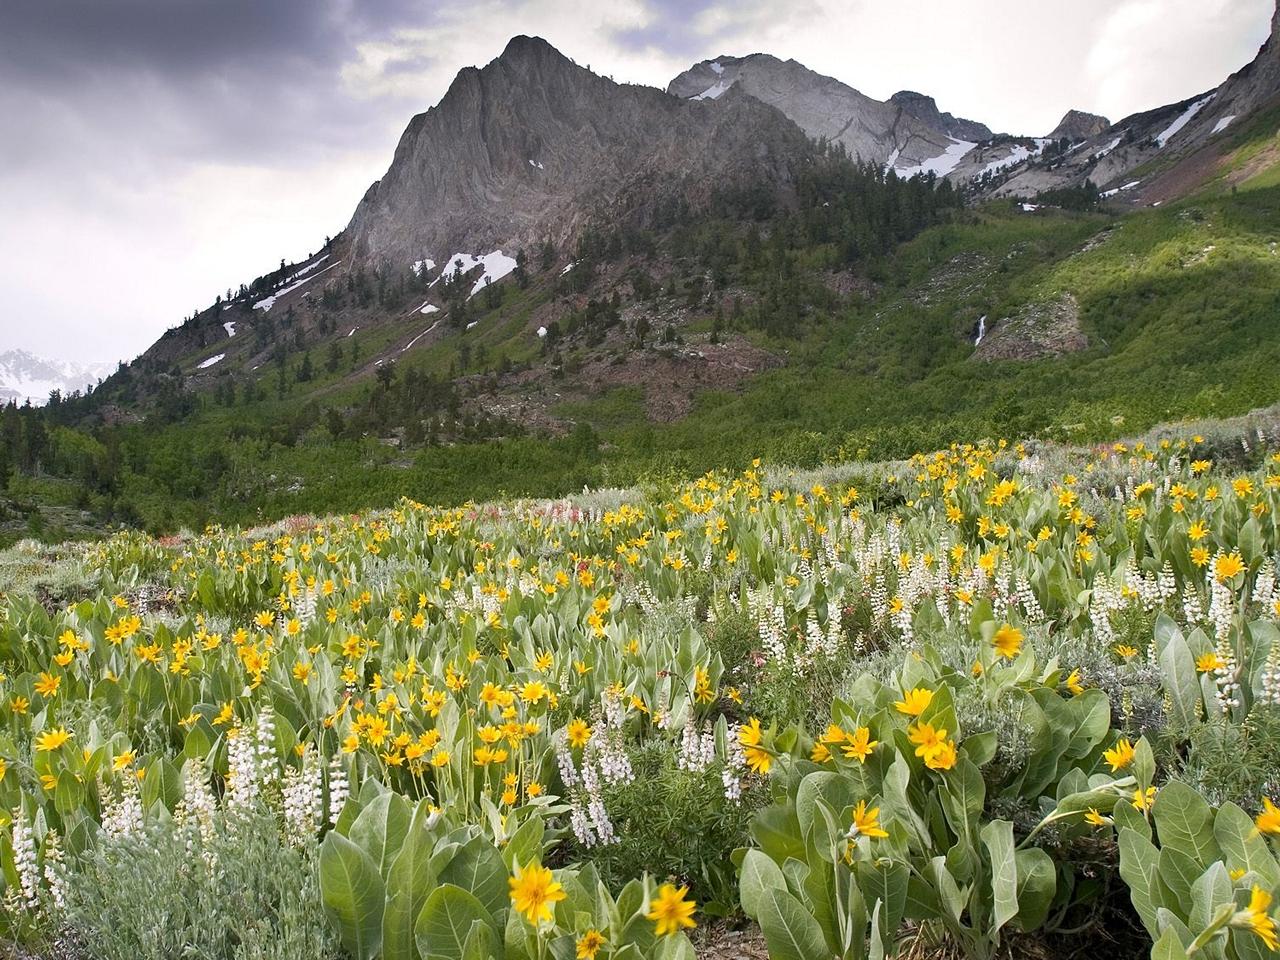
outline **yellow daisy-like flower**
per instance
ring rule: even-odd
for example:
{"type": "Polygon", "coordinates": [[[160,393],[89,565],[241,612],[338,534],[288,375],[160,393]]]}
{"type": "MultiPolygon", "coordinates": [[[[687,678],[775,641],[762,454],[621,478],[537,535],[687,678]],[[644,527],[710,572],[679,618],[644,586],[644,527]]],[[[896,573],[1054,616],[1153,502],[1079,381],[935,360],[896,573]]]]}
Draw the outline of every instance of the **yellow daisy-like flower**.
{"type": "Polygon", "coordinates": [[[1280,941],[1275,920],[1270,916],[1268,911],[1272,900],[1271,894],[1255,884],[1251,891],[1250,901],[1247,907],[1234,915],[1230,921],[1232,926],[1250,931],[1259,937],[1270,951],[1280,950],[1280,941]]]}
{"type": "Polygon", "coordinates": [[[595,960],[598,953],[606,943],[605,937],[598,931],[594,929],[588,929],[576,942],[576,949],[575,956],[576,960],[595,960]]]}
{"type": "Polygon", "coordinates": [[[904,693],[902,700],[895,702],[895,708],[902,714],[913,717],[919,717],[930,704],[934,695],[933,691],[923,687],[917,687],[908,692],[904,693]]]}
{"type": "Polygon", "coordinates": [[[841,748],[845,757],[857,760],[861,763],[865,763],[867,758],[871,754],[875,747],[879,745],[879,741],[871,740],[869,728],[865,727],[859,727],[841,748]]]}
{"type": "Polygon", "coordinates": [[[867,800],[861,800],[855,808],[852,817],[852,825],[849,832],[849,838],[855,838],[861,836],[872,838],[886,838],[890,835],[879,824],[879,807],[867,810],[867,800]]]}
{"type": "Polygon", "coordinates": [[[685,928],[694,928],[696,924],[691,917],[696,909],[696,903],[685,899],[688,892],[688,886],[675,887],[671,884],[664,884],[659,888],[657,896],[651,903],[651,909],[646,918],[655,922],[655,932],[658,937],[676,933],[685,928]]]}
{"type": "Polygon", "coordinates": [[[1280,835],[1280,809],[1267,797],[1263,797],[1263,809],[1255,819],[1255,824],[1258,830],[1262,833],[1274,835],[1280,835]]]}
{"type": "Polygon", "coordinates": [[[763,736],[759,719],[754,717],[739,729],[739,743],[743,747],[746,761],[751,770],[759,774],[768,775],[773,763],[773,756],[762,746],[763,736]]]}
{"type": "Polygon", "coordinates": [[[1127,738],[1121,738],[1114,746],[1104,752],[1104,758],[1110,766],[1113,773],[1130,765],[1135,757],[1135,749],[1131,741],[1127,738]]]}
{"type": "Polygon", "coordinates": [[[561,884],[555,881],[551,870],[534,863],[518,870],[509,880],[510,895],[514,908],[535,926],[544,921],[552,921],[554,904],[568,898],[561,884]]]}
{"type": "Polygon", "coordinates": [[[1012,659],[1016,657],[1022,648],[1024,638],[1022,631],[1006,623],[997,630],[992,640],[992,644],[998,655],[1006,659],[1012,659]]]}
{"type": "Polygon", "coordinates": [[[58,749],[70,739],[70,734],[63,728],[55,728],[39,735],[34,742],[38,752],[48,752],[58,749]]]}

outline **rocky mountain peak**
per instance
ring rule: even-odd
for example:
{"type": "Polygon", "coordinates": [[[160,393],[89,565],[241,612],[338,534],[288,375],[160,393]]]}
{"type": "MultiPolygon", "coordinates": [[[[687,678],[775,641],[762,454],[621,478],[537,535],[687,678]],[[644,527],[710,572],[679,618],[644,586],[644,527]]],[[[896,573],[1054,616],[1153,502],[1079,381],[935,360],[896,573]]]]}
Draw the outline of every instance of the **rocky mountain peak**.
{"type": "Polygon", "coordinates": [[[1066,113],[1055,128],[1046,136],[1052,140],[1067,139],[1072,141],[1087,140],[1097,136],[1110,127],[1110,122],[1106,117],[1073,109],[1066,113]]]}
{"type": "Polygon", "coordinates": [[[901,106],[904,111],[955,139],[964,141],[979,142],[991,139],[993,134],[989,127],[979,122],[956,117],[950,113],[942,113],[933,97],[913,91],[904,90],[894,94],[889,98],[889,102],[901,106]]]}
{"type": "Polygon", "coordinates": [[[695,208],[709,201],[716,189],[750,181],[789,184],[791,165],[808,147],[800,130],[777,111],[750,97],[727,96],[720,109],[668,96],[657,89],[619,84],[575,64],[540,37],[513,37],[501,55],[483,67],[461,70],[439,104],[412,119],[399,143],[391,166],[360,202],[346,233],[356,263],[387,261],[404,265],[424,258],[447,263],[456,253],[479,257],[498,251],[513,252],[543,241],[566,242],[594,218],[639,216],[677,198],[695,208]]]}

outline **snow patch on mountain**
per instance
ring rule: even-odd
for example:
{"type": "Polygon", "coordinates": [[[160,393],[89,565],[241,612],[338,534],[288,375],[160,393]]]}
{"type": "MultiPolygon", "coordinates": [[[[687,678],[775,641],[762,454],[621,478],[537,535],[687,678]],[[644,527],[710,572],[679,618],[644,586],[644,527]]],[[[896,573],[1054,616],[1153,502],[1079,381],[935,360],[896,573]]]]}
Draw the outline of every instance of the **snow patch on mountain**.
{"type": "Polygon", "coordinates": [[[950,138],[952,142],[941,155],[925,161],[919,165],[897,171],[900,176],[905,178],[932,173],[940,177],[944,177],[953,171],[968,153],[977,147],[977,143],[950,138]]]}
{"type": "Polygon", "coordinates": [[[201,362],[197,366],[198,369],[206,369],[218,363],[225,358],[226,354],[224,353],[220,353],[201,362]]]}
{"type": "Polygon", "coordinates": [[[307,283],[335,267],[340,265],[342,261],[338,261],[328,267],[285,287],[258,301],[253,304],[253,309],[260,309],[268,312],[278,299],[307,283]]]}
{"type": "Polygon", "coordinates": [[[1201,99],[1190,104],[1179,117],[1172,122],[1168,127],[1154,138],[1161,149],[1194,118],[1197,113],[1215,97],[1217,93],[1210,93],[1201,99]]]}
{"type": "Polygon", "coordinates": [[[478,266],[483,267],[483,271],[473,287],[469,296],[474,296],[490,283],[496,282],[514,271],[517,265],[515,258],[506,255],[500,249],[480,256],[463,253],[456,254],[446,261],[446,266],[441,275],[451,274],[458,270],[465,274],[469,273],[478,266]]]}
{"type": "Polygon", "coordinates": [[[1223,117],[1219,120],[1211,131],[1211,135],[1215,135],[1223,131],[1236,119],[1236,115],[1229,115],[1223,117]]]}

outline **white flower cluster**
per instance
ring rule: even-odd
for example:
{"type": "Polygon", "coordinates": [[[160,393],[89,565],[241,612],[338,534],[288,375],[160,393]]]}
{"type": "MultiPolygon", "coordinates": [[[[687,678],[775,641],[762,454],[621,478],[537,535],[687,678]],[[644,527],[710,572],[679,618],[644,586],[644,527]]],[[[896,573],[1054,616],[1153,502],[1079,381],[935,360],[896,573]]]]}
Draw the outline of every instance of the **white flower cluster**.
{"type": "Polygon", "coordinates": [[[212,869],[217,861],[211,844],[214,832],[214,817],[216,810],[216,800],[209,785],[209,777],[203,761],[197,759],[188,761],[184,768],[183,796],[175,808],[174,817],[175,823],[189,830],[186,843],[188,854],[193,852],[196,836],[200,836],[202,855],[207,865],[212,869]]]}
{"type": "Polygon", "coordinates": [[[256,719],[255,737],[257,780],[264,785],[276,782],[280,775],[276,750],[274,712],[269,704],[263,706],[256,719]]]}
{"type": "Polygon", "coordinates": [[[1035,624],[1044,622],[1046,618],[1044,611],[1036,596],[1028,578],[1024,574],[1019,574],[1016,582],[1015,595],[1017,602],[1023,613],[1024,620],[1028,623],[1035,624]]]}
{"type": "Polygon", "coordinates": [[[66,904],[66,878],[64,870],[62,850],[57,831],[51,828],[46,835],[44,845],[44,859],[43,874],[53,905],[58,911],[62,911],[66,904]]]}
{"type": "Polygon", "coordinates": [[[677,761],[677,766],[681,769],[693,772],[701,772],[706,770],[714,760],[716,743],[714,729],[710,728],[702,730],[691,719],[683,729],[677,761]]]}
{"type": "Polygon", "coordinates": [[[1216,689],[1216,699],[1225,714],[1232,709],[1240,706],[1240,689],[1239,676],[1240,672],[1229,637],[1225,636],[1219,638],[1216,650],[1220,665],[1214,670],[1216,689]]]}
{"type": "Polygon", "coordinates": [[[125,776],[119,797],[107,792],[101,822],[103,832],[112,839],[119,839],[131,836],[142,829],[144,818],[144,812],[136,778],[125,776]]]}
{"type": "Polygon", "coordinates": [[[1261,566],[1257,574],[1252,594],[1254,600],[1262,605],[1268,615],[1274,613],[1272,605],[1276,597],[1277,589],[1276,568],[1272,558],[1267,558],[1261,566]]]}
{"type": "Polygon", "coordinates": [[[226,802],[229,807],[248,807],[259,794],[258,773],[258,753],[257,744],[250,729],[237,724],[228,734],[228,765],[226,802]]]}
{"type": "Polygon", "coordinates": [[[342,810],[350,794],[349,783],[344,765],[340,754],[335,754],[329,764],[328,791],[329,802],[328,811],[330,825],[336,825],[342,810]]]}
{"type": "Polygon", "coordinates": [[[304,757],[301,771],[291,766],[285,771],[282,798],[285,833],[286,839],[295,846],[302,847],[314,839],[323,809],[323,798],[321,788],[320,766],[308,757],[304,757]]]}
{"type": "Polygon", "coordinates": [[[721,775],[725,798],[734,804],[741,800],[743,778],[746,772],[746,762],[745,753],[739,738],[740,724],[731,724],[727,731],[727,750],[721,775]]]}
{"type": "Polygon", "coordinates": [[[37,861],[37,852],[34,834],[23,811],[19,810],[15,815],[12,826],[12,839],[15,867],[19,877],[23,900],[28,910],[35,910],[39,903],[40,876],[37,861]]]}

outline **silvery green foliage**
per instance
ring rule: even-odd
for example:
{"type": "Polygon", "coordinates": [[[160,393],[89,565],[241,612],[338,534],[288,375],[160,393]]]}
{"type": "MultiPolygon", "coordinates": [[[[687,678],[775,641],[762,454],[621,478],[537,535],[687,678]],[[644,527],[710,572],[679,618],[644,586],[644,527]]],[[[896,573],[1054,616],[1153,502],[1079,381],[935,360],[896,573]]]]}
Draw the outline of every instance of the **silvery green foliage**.
{"type": "Polygon", "coordinates": [[[322,910],[314,846],[301,848],[282,842],[277,817],[256,803],[240,808],[218,810],[212,817],[212,829],[207,835],[192,824],[152,820],[134,834],[117,838],[101,835],[96,848],[66,862],[64,922],[90,960],[163,960],[196,956],[210,960],[283,960],[340,958],[342,952],[322,910]]]}

